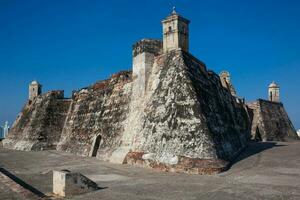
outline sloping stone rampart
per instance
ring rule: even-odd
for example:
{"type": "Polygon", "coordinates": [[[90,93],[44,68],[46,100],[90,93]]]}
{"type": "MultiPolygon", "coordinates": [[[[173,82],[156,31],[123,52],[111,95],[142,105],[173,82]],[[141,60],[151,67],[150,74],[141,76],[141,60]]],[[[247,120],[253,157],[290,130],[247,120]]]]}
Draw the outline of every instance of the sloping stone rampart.
{"type": "Polygon", "coordinates": [[[258,99],[257,101],[247,104],[252,123],[251,131],[251,135],[252,139],[262,141],[284,141],[292,139],[298,139],[298,137],[295,128],[294,128],[282,103],[269,101],[268,100],[258,99]]]}
{"type": "Polygon", "coordinates": [[[62,131],[61,139],[57,149],[63,151],[65,151],[84,156],[96,156],[101,159],[106,160],[110,157],[112,152],[120,145],[121,141],[120,139],[123,133],[124,129],[123,121],[127,118],[128,112],[128,105],[130,101],[131,87],[131,72],[126,71],[113,75],[110,79],[98,82],[91,86],[80,90],[74,93],[68,117],[67,117],[65,125],[62,131]],[[98,142],[93,142],[98,138],[98,142]],[[91,153],[95,150],[95,154],[91,153]]]}
{"type": "Polygon", "coordinates": [[[38,96],[32,100],[28,101],[18,116],[7,136],[7,137],[3,142],[4,148],[10,148],[20,150],[25,150],[29,151],[32,150],[55,149],[61,135],[61,131],[63,127],[64,123],[71,101],[68,99],[64,99],[63,91],[52,91],[42,95],[38,96]]]}
{"type": "MultiPolygon", "coordinates": [[[[219,76],[211,72],[207,72],[203,63],[194,58],[189,54],[182,51],[172,51],[156,58],[149,80],[144,98],[142,103],[143,107],[140,121],[141,126],[134,139],[132,148],[133,152],[140,152],[145,155],[145,160],[147,160],[168,165],[176,165],[180,157],[185,157],[195,159],[219,159],[230,160],[246,145],[250,129],[250,122],[247,113],[242,104],[237,103],[229,91],[223,88],[220,81],[219,76]]],[[[131,157],[127,157],[127,162],[132,163],[136,163],[130,161],[131,157]]]]}

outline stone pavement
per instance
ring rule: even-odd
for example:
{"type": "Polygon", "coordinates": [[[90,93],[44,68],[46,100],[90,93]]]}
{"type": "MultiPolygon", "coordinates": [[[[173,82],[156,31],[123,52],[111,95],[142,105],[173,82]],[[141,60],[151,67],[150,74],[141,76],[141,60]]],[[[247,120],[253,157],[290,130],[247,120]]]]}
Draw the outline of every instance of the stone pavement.
{"type": "MultiPolygon", "coordinates": [[[[158,172],[148,169],[124,165],[119,165],[100,161],[94,158],[81,157],[74,155],[55,151],[27,152],[9,150],[0,148],[0,167],[12,174],[32,187],[34,191],[41,194],[50,195],[52,191],[52,170],[60,170],[67,169],[75,172],[79,172],[90,178],[98,184],[102,189],[90,193],[72,197],[71,199],[118,199],[116,200],[127,199],[133,200],[138,199],[185,199],[189,200],[204,199],[220,199],[224,200],[241,199],[300,199],[300,142],[279,143],[268,142],[264,143],[252,143],[242,154],[227,172],[211,176],[205,175],[193,175],[172,173],[158,172]]],[[[0,199],[26,199],[21,193],[17,191],[8,184],[4,184],[5,180],[0,176],[0,199]]]]}

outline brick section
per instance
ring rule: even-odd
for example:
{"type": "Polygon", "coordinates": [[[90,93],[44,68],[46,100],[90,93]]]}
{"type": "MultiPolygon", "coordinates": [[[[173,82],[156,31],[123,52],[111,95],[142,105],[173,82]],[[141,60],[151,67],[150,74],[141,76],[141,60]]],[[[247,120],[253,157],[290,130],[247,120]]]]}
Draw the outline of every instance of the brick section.
{"type": "Polygon", "coordinates": [[[182,156],[179,157],[179,159],[178,163],[173,165],[161,163],[153,160],[147,159],[143,159],[144,152],[131,152],[129,153],[128,153],[124,161],[124,164],[128,164],[137,166],[148,167],[158,171],[173,172],[179,173],[198,174],[205,175],[203,174],[208,174],[210,175],[219,173],[224,171],[228,169],[229,165],[229,162],[223,160],[213,159],[208,159],[190,158],[182,156]]]}

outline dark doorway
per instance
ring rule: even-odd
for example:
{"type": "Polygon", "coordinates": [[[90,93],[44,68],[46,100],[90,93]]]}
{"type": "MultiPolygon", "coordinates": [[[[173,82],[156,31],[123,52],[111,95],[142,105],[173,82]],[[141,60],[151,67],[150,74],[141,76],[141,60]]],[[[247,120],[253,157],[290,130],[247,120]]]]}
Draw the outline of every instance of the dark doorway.
{"type": "Polygon", "coordinates": [[[254,137],[255,141],[262,141],[262,138],[258,127],[256,127],[255,139],[254,137]]]}
{"type": "Polygon", "coordinates": [[[94,140],[92,148],[92,152],[91,157],[96,157],[100,144],[101,140],[101,136],[99,134],[94,140]]]}

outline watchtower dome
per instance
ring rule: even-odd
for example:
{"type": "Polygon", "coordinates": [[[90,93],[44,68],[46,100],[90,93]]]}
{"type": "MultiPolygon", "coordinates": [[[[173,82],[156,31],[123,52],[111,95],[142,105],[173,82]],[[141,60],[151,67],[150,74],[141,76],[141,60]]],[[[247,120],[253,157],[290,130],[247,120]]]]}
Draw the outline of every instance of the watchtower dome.
{"type": "Polygon", "coordinates": [[[189,26],[190,21],[184,18],[176,13],[175,8],[173,8],[173,11],[170,16],[169,15],[166,19],[162,20],[163,30],[163,53],[165,53],[171,50],[173,50],[180,49],[185,51],[188,52],[189,48],[189,29],[188,24],[189,26]]]}
{"type": "Polygon", "coordinates": [[[36,97],[42,93],[42,85],[38,83],[38,82],[34,80],[35,81],[32,81],[29,85],[29,100],[33,100],[36,97]]]}
{"type": "Polygon", "coordinates": [[[280,102],[280,98],[278,97],[280,97],[279,88],[280,88],[278,84],[277,85],[274,81],[269,85],[268,89],[269,99],[269,101],[278,102],[280,102]]]}

